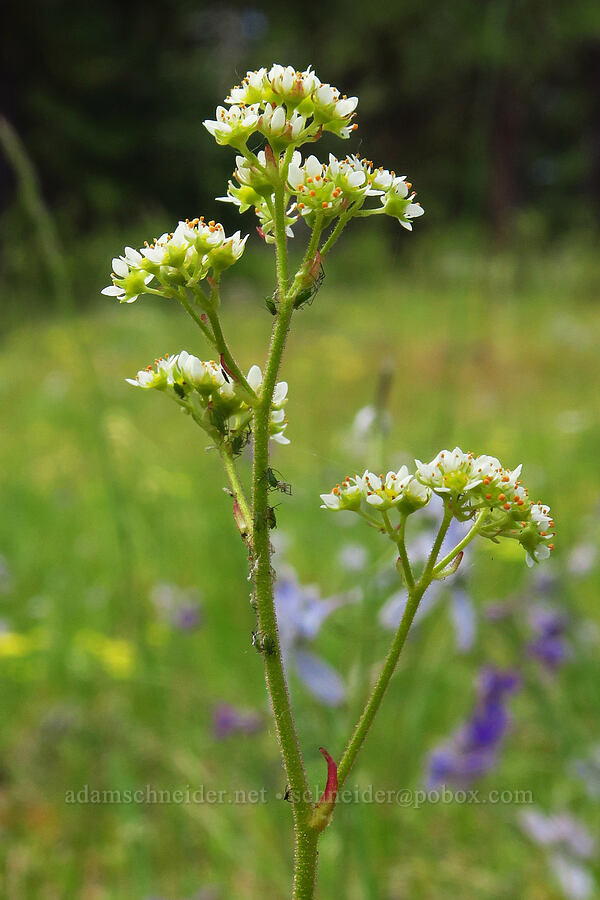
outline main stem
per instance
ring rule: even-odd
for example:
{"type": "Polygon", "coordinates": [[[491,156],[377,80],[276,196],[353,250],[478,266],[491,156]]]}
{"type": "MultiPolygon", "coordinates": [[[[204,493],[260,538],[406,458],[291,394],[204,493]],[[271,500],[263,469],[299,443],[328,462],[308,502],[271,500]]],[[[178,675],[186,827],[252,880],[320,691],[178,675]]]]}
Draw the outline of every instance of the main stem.
{"type": "Polygon", "coordinates": [[[275,235],[279,305],[260,394],[260,400],[254,409],[254,449],[252,487],[253,511],[253,554],[256,606],[267,685],[271,701],[278,740],[291,792],[295,837],[295,869],[293,895],[294,900],[313,900],[317,859],[317,835],[310,825],[313,804],[292,713],[283,664],[275,611],[269,533],[269,505],[267,471],[269,464],[269,422],[273,394],[293,310],[293,296],[288,290],[289,279],[284,214],[284,190],[282,186],[275,191],[275,235]]]}

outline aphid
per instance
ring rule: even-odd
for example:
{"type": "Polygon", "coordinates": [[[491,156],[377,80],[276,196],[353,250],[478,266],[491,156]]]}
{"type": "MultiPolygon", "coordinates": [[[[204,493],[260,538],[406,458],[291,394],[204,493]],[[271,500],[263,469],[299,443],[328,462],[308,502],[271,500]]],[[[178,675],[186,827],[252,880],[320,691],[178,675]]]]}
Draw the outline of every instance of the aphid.
{"type": "Polygon", "coordinates": [[[266,655],[272,655],[275,651],[275,643],[273,639],[270,635],[266,635],[259,631],[252,631],[252,645],[259,653],[263,653],[266,655]]]}
{"type": "Polygon", "coordinates": [[[265,297],[265,305],[268,310],[272,316],[277,316],[277,307],[273,298],[274,297],[265,297]]]}
{"type": "Polygon", "coordinates": [[[275,507],[268,506],[267,511],[267,516],[266,518],[269,529],[275,529],[277,526],[277,521],[275,513],[275,507]]]}
{"type": "Polygon", "coordinates": [[[229,435],[229,428],[228,417],[221,409],[209,406],[211,422],[223,437],[227,438],[229,435]]]}
{"type": "Polygon", "coordinates": [[[251,429],[249,428],[242,432],[234,434],[231,440],[231,449],[234,456],[239,456],[250,440],[251,434],[251,429]]]}
{"type": "Polygon", "coordinates": [[[265,475],[268,485],[268,491],[277,490],[287,495],[292,495],[292,487],[290,483],[285,481],[281,478],[281,474],[278,470],[267,467],[265,475]]]}
{"type": "Polygon", "coordinates": [[[321,260],[320,254],[318,252],[308,273],[309,281],[308,286],[298,293],[294,300],[293,305],[293,309],[299,309],[306,305],[311,305],[325,277],[325,272],[321,260]]]}

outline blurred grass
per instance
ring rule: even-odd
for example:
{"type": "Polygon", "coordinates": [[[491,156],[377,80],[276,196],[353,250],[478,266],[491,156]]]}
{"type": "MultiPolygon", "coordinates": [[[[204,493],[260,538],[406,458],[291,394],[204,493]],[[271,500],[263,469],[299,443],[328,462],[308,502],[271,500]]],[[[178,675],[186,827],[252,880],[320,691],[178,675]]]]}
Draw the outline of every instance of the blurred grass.
{"type": "MultiPolygon", "coordinates": [[[[0,823],[3,829],[3,895],[14,899],[187,897],[207,884],[221,887],[223,898],[287,897],[291,861],[289,808],[283,803],[253,806],[64,804],[65,790],[145,787],[283,790],[284,780],[271,731],[216,744],[210,733],[211,708],[222,700],[267,711],[260,659],[249,643],[253,626],[242,545],[232,525],[218,460],[204,449],[202,435],[161,397],[133,391],[123,380],[159,355],[185,348],[202,356],[206,349],[179,309],[145,300],[127,307],[94,300],[77,316],[27,315],[27,295],[18,286],[12,295],[22,312],[5,332],[0,365],[2,408],[0,549],[13,579],[1,599],[5,627],[25,637],[1,658],[0,823]],[[164,581],[200,587],[205,603],[205,627],[189,635],[165,627],[148,599],[152,585],[164,581]]],[[[277,509],[279,528],[290,536],[289,558],[305,582],[317,582],[326,593],[349,588],[354,580],[335,560],[346,541],[365,541],[375,561],[380,548],[376,537],[319,511],[318,493],[368,462],[349,437],[353,415],[372,398],[382,360],[392,360],[396,371],[391,403],[394,424],[384,464],[393,466],[455,444],[499,456],[509,467],[525,462],[525,481],[554,511],[558,528],[555,568],[584,533],[583,518],[597,515],[599,272],[594,257],[567,243],[551,255],[470,253],[439,237],[415,244],[409,265],[405,238],[388,259],[376,243],[345,245],[312,308],[296,315],[283,374],[290,384],[288,448],[275,448],[275,464],[294,488],[277,509]]],[[[322,843],[320,897],[354,900],[402,900],[407,897],[548,900],[559,897],[540,854],[515,829],[515,806],[451,805],[404,809],[392,804],[342,806],[322,843]]],[[[515,646],[506,626],[484,624],[474,651],[458,657],[443,608],[437,608],[408,647],[381,714],[351,781],[387,790],[420,786],[426,752],[457,725],[473,704],[472,676],[482,661],[512,664],[515,646]]],[[[597,633],[589,624],[572,629],[573,658],[555,681],[542,681],[531,666],[526,688],[514,701],[515,726],[498,769],[483,787],[531,790],[541,806],[565,805],[591,822],[598,812],[566,771],[567,762],[599,737],[597,633]]],[[[335,615],[319,639],[319,648],[355,685],[348,708],[334,713],[315,704],[292,677],[292,690],[311,782],[323,783],[322,743],[336,756],[360,705],[369,669],[383,657],[388,637],[378,626],[367,574],[365,602],[335,615]]],[[[271,284],[260,253],[226,295],[222,316],[244,369],[262,360],[272,319],[261,303],[271,284]]],[[[524,560],[492,549],[482,550],[474,593],[479,606],[517,591],[527,581],[524,560]]],[[[576,622],[597,621],[598,573],[565,588],[561,600],[576,622]]],[[[77,257],[99,266],[110,257],[96,238],[77,257]]],[[[96,269],[84,276],[87,297],[96,269]]]]}

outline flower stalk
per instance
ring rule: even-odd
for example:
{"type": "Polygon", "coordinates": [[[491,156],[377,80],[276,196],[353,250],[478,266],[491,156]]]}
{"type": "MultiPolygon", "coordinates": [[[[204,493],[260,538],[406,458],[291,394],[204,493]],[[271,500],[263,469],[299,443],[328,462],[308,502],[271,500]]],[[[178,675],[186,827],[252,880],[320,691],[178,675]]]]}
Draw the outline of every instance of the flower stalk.
{"type": "Polygon", "coordinates": [[[532,503],[520,479],[520,468],[507,470],[493,457],[443,449],[431,462],[378,475],[368,471],[348,477],[321,498],[329,512],[353,512],[397,546],[397,569],[408,591],[405,609],[380,672],[338,765],[322,747],[329,768],[325,791],[316,804],[310,790],[287,685],[275,606],[270,531],[276,524],[268,493],[278,484],[270,465],[270,440],[287,444],[285,410],[288,385],[277,381],[294,311],[312,302],[324,275],[322,265],[351,219],[388,214],[408,231],[423,212],[407,179],[354,154],[322,162],[311,153],[303,159],[300,147],[313,145],[326,132],[347,140],[358,126],[354,120],[358,100],[321,81],[314,71],[276,65],[249,73],[203,125],[219,144],[236,150],[236,168],[222,201],[235,204],[241,213],[253,209],[258,219],[258,233],[275,250],[276,292],[264,302],[274,319],[264,374],[254,364],[245,376],[224,334],[219,314],[221,278],[243,256],[248,235],[227,235],[221,223],[201,217],[186,220],[138,250],[130,247],[112,261],[111,283],[102,292],[125,304],[145,295],[181,303],[218,359],[203,360],[185,350],[160,358],[127,381],[134,386],[163,393],[201,428],[222,459],[236,525],[247,546],[258,632],[255,644],[261,653],[276,732],[292,804],[295,845],[293,900],[314,900],[319,835],[333,820],[338,789],[345,783],[380,708],[421,601],[433,579],[450,577],[457,569],[465,547],[476,538],[516,540],[524,548],[531,566],[551,554],[554,524],[548,507],[532,503]],[[431,552],[420,574],[410,561],[406,531],[409,518],[428,505],[434,493],[443,500],[444,512],[431,552]],[[288,240],[302,221],[310,232],[300,265],[290,276],[288,240]],[[238,457],[252,440],[252,495],[248,499],[237,466],[238,457]],[[452,520],[474,523],[457,545],[438,562],[452,520]],[[247,147],[251,136],[264,138],[264,148],[255,153],[247,147]]]}

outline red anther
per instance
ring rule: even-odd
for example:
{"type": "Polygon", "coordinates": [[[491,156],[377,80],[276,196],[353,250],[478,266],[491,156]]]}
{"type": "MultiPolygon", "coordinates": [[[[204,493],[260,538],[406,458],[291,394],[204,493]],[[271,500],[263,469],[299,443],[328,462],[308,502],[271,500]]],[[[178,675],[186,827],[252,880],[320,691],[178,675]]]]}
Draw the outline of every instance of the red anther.
{"type": "Polygon", "coordinates": [[[338,787],[337,765],[329,753],[322,747],[318,748],[326,760],[327,764],[327,780],[325,789],[318,803],[334,803],[337,795],[338,787]]]}

